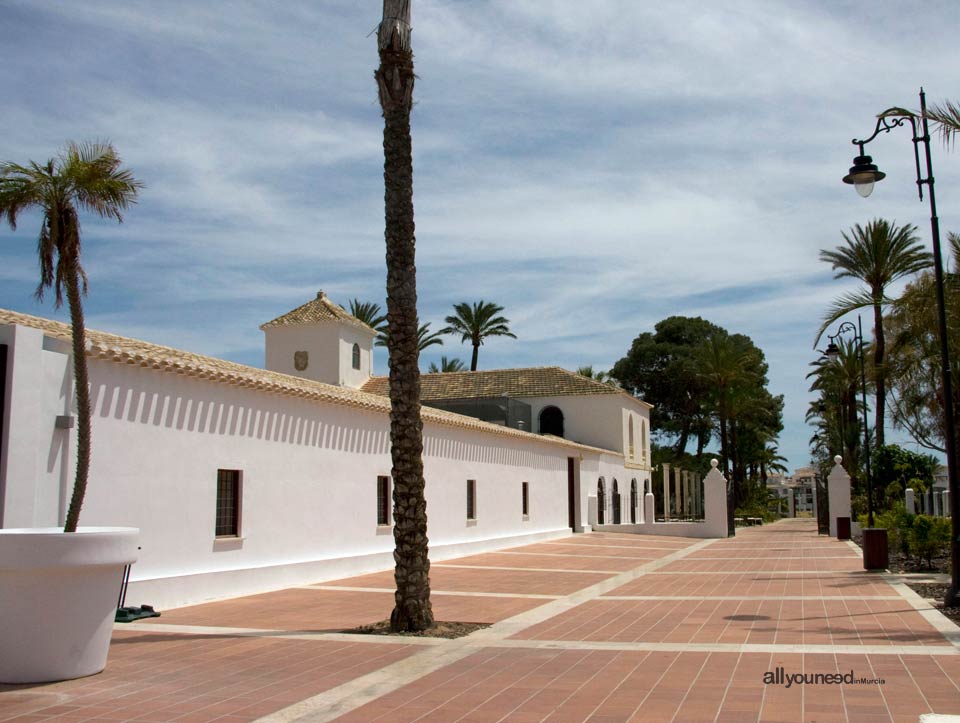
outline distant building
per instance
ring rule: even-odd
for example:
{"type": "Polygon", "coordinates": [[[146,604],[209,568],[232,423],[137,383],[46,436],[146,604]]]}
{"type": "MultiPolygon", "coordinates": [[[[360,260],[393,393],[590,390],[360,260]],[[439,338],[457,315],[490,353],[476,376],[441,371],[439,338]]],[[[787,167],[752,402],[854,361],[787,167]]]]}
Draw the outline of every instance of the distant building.
{"type": "Polygon", "coordinates": [[[767,479],[767,489],[780,499],[784,501],[783,510],[788,515],[800,517],[810,516],[814,514],[814,492],[816,473],[811,467],[802,467],[795,470],[793,476],[775,475],[769,475],[767,479]]]}

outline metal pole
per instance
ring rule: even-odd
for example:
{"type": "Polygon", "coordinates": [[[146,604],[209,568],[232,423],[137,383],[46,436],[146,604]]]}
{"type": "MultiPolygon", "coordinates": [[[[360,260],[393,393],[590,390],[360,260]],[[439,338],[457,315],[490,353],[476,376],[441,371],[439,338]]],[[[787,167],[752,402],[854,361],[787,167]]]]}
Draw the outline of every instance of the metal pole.
{"type": "Polygon", "coordinates": [[[857,335],[856,340],[858,345],[859,359],[861,375],[861,387],[864,423],[864,441],[865,469],[868,499],[868,527],[874,528],[874,511],[872,479],[870,461],[870,452],[866,392],[865,369],[861,316],[858,314],[857,335]]]}
{"type": "Polygon", "coordinates": [[[924,146],[927,175],[925,182],[918,178],[918,183],[924,182],[928,185],[937,301],[943,394],[943,407],[945,419],[945,440],[952,525],[951,560],[951,585],[945,597],[945,605],[956,606],[960,601],[960,495],[958,491],[957,466],[957,443],[954,412],[954,405],[946,319],[944,280],[938,219],[936,205],[925,94],[921,87],[920,95],[923,135],[914,139],[914,143],[922,142],[924,146]]]}

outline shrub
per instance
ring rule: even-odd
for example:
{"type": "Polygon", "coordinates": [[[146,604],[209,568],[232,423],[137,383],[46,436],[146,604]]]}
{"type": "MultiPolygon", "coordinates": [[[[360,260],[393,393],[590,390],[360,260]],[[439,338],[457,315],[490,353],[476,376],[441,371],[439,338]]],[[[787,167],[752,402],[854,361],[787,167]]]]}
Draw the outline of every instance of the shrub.
{"type": "Polygon", "coordinates": [[[926,561],[927,567],[932,567],[932,561],[933,557],[947,554],[951,536],[951,522],[947,518],[935,517],[924,515],[916,515],[908,534],[910,552],[926,561]]]}

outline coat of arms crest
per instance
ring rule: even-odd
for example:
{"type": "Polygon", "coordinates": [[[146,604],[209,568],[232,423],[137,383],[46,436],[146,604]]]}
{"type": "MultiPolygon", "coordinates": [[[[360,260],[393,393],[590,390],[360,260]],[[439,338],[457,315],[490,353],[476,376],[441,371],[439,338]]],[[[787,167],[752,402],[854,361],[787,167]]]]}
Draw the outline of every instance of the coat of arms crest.
{"type": "Polygon", "coordinates": [[[294,366],[297,371],[302,371],[306,369],[308,365],[308,351],[296,351],[294,354],[294,366]]]}

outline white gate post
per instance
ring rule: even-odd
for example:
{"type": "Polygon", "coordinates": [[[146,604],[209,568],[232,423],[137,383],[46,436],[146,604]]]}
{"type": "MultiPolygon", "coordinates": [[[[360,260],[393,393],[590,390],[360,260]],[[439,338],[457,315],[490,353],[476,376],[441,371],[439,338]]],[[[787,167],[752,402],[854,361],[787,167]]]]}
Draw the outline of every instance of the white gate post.
{"type": "Polygon", "coordinates": [[[828,476],[828,501],[830,518],[829,523],[829,533],[831,537],[837,537],[837,517],[851,517],[850,484],[850,477],[842,466],[842,459],[839,455],[834,457],[835,464],[828,476]]]}

